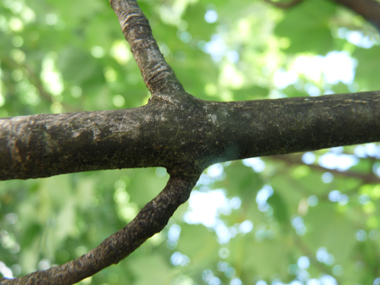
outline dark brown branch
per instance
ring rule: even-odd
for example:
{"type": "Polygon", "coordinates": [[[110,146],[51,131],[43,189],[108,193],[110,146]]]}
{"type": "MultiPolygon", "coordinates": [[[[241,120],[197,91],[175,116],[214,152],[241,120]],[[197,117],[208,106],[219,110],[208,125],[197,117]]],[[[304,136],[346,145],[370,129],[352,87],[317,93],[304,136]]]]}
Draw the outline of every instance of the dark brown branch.
{"type": "Polygon", "coordinates": [[[124,35],[131,47],[131,50],[142,74],[144,82],[152,94],[161,93],[171,94],[177,91],[184,91],[183,87],[176,77],[173,70],[171,68],[166,62],[158,47],[153,35],[148,21],[135,0],[110,0],[110,3],[117,16],[124,35]]]}
{"type": "Polygon", "coordinates": [[[93,170],[161,166],[170,169],[179,164],[189,164],[201,170],[212,163],[258,156],[272,155],[313,150],[337,146],[380,141],[380,91],[353,94],[331,95],[327,96],[238,102],[209,102],[200,100],[184,93],[180,94],[181,101],[168,102],[165,96],[154,96],[146,106],[133,109],[49,115],[37,115],[0,119],[0,180],[46,177],[59,174],[93,170]]]}
{"type": "MultiPolygon", "coordinates": [[[[122,229],[106,239],[97,247],[86,254],[76,259],[59,266],[51,268],[47,270],[34,272],[22,277],[13,279],[0,279],[0,284],[5,285],[11,284],[14,285],[36,284],[43,285],[66,285],[73,284],[93,275],[103,269],[113,264],[116,264],[126,257],[150,237],[159,232],[165,227],[169,219],[177,208],[188,199],[191,191],[199,177],[199,173],[191,176],[178,176],[176,172],[169,180],[166,186],[160,194],[142,208],[134,220],[122,229]]],[[[183,172],[183,168],[178,170],[183,172]]]]}
{"type": "Polygon", "coordinates": [[[369,22],[372,23],[380,32],[380,4],[378,1],[372,0],[332,0],[350,9],[356,13],[360,15],[369,22]]]}
{"type": "Polygon", "coordinates": [[[275,2],[271,0],[264,0],[264,1],[273,5],[279,8],[286,9],[291,8],[299,4],[305,0],[295,0],[288,2],[275,2]]]}

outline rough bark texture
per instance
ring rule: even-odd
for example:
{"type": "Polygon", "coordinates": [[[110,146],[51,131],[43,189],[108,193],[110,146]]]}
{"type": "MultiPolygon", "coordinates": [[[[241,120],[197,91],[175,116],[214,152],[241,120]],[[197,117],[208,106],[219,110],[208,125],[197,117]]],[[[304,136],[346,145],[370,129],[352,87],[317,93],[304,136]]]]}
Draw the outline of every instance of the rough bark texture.
{"type": "MultiPolygon", "coordinates": [[[[63,265],[11,280],[1,279],[0,284],[73,284],[126,257],[149,237],[162,230],[177,207],[188,199],[190,192],[204,168],[212,163],[243,158],[311,150],[343,145],[380,141],[380,91],[315,97],[237,102],[208,102],[200,100],[185,92],[170,66],[166,63],[153,38],[148,21],[142,13],[135,0],[110,0],[111,5],[117,15],[124,34],[130,45],[145,82],[152,94],[149,104],[135,109],[50,115],[37,115],[0,119],[0,180],[35,178],[82,171],[108,169],[162,166],[167,168],[171,177],[164,190],[141,210],[135,219],[124,228],[103,241],[99,246],[88,253],[63,265]]],[[[336,2],[350,2],[340,0],[336,2]]],[[[296,0],[291,3],[301,2],[296,0]]]]}
{"type": "Polygon", "coordinates": [[[38,115],[0,119],[0,168],[0,180],[46,177],[59,174],[93,170],[160,166],[172,169],[180,165],[190,165],[200,171],[212,163],[258,156],[271,155],[312,150],[342,145],[380,141],[380,91],[354,94],[333,95],[317,97],[237,102],[208,102],[197,99],[185,93],[181,94],[181,100],[168,101],[156,95],[146,106],[135,109],[50,115],[38,115]]]}
{"type": "Polygon", "coordinates": [[[144,14],[143,14],[136,1],[130,1],[110,0],[110,3],[118,18],[121,28],[126,39],[130,45],[132,53],[141,71],[144,82],[152,94],[163,93],[171,94],[177,91],[184,91],[183,87],[176,77],[172,69],[166,62],[158,47],[153,35],[148,21],[144,14]]]}

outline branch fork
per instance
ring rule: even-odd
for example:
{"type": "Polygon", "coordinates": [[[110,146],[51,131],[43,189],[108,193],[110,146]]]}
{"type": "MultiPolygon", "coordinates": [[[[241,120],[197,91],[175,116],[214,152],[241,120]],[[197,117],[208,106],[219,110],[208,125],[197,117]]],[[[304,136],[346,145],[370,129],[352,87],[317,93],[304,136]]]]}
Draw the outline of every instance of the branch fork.
{"type": "MultiPolygon", "coordinates": [[[[39,271],[14,279],[1,279],[0,284],[72,284],[92,275],[106,267],[119,262],[137,248],[147,239],[163,229],[176,209],[187,200],[202,171],[213,163],[259,156],[305,151],[350,144],[380,141],[380,91],[315,97],[237,102],[208,102],[200,100],[187,93],[160,52],[148,22],[135,0],[109,0],[117,16],[125,38],[129,43],[146,85],[152,95],[147,105],[134,109],[50,115],[37,115],[12,118],[0,118],[0,180],[38,178],[67,173],[94,170],[161,166],[168,170],[170,178],[166,186],[157,197],[143,207],[133,221],[103,241],[99,246],[80,257],[65,264],[43,271],[39,271]]],[[[303,0],[293,0],[294,4],[303,0]]]]}

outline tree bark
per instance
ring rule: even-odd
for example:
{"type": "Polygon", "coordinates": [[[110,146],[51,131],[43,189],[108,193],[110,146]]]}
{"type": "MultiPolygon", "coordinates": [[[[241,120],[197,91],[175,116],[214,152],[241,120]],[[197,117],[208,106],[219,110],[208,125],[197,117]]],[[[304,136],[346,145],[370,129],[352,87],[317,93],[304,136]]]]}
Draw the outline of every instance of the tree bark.
{"type": "Polygon", "coordinates": [[[118,18],[123,33],[131,48],[132,53],[138,65],[145,83],[152,94],[161,93],[171,94],[180,91],[184,91],[181,83],[179,82],[170,66],[166,62],[158,47],[151,30],[148,20],[142,12],[136,1],[132,1],[110,0],[110,3],[118,18]]]}
{"type": "Polygon", "coordinates": [[[121,230],[105,240],[96,248],[84,255],[63,265],[10,280],[0,279],[1,284],[72,284],[94,274],[107,266],[117,263],[127,256],[152,235],[162,230],[178,206],[186,201],[201,172],[208,166],[217,162],[259,156],[280,154],[375,141],[380,141],[380,91],[314,97],[236,102],[212,102],[200,100],[185,92],[182,86],[160,52],[152,35],[149,23],[134,0],[110,0],[111,5],[117,15],[123,32],[129,43],[146,85],[152,94],[149,103],[142,107],[125,110],[74,113],[51,115],[35,115],[0,119],[0,180],[37,178],[73,172],[107,169],[163,166],[167,168],[170,178],[164,190],[141,210],[134,220],[121,230]]]}
{"type": "Polygon", "coordinates": [[[201,170],[213,163],[250,157],[298,152],[344,145],[380,141],[380,91],[353,94],[331,95],[319,97],[295,98],[238,102],[210,102],[197,99],[185,93],[181,93],[180,99],[172,99],[155,95],[146,106],[134,109],[50,115],[37,115],[0,119],[0,180],[36,178],[74,172],[107,169],[163,166],[170,170],[181,165],[191,165],[193,169],[201,170]]]}

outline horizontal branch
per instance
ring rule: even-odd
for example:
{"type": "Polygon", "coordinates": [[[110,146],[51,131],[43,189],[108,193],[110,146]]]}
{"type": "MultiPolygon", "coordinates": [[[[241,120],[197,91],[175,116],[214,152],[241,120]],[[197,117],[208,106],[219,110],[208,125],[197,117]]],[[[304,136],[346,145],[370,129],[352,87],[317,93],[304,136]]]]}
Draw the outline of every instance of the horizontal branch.
{"type": "Polygon", "coordinates": [[[314,150],[338,146],[380,141],[380,91],[313,97],[235,102],[215,102],[203,101],[185,93],[180,94],[180,100],[174,101],[172,97],[154,96],[146,106],[132,109],[48,115],[35,115],[0,119],[0,180],[46,177],[59,174],[94,170],[161,166],[170,169],[183,165],[191,165],[201,170],[213,163],[244,158],[314,150]]]}
{"type": "Polygon", "coordinates": [[[76,283],[88,277],[113,264],[116,264],[126,257],[150,237],[159,232],[165,227],[169,219],[177,208],[188,199],[191,191],[199,178],[199,174],[185,177],[171,176],[166,186],[160,193],[160,194],[142,208],[136,217],[125,227],[104,240],[99,246],[78,258],[59,266],[53,267],[47,270],[34,272],[22,277],[13,279],[0,279],[0,283],[4,285],[10,285],[33,284],[46,285],[50,284],[59,285],[67,285],[76,283]]]}

